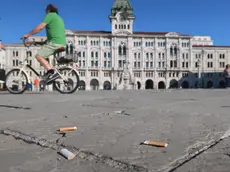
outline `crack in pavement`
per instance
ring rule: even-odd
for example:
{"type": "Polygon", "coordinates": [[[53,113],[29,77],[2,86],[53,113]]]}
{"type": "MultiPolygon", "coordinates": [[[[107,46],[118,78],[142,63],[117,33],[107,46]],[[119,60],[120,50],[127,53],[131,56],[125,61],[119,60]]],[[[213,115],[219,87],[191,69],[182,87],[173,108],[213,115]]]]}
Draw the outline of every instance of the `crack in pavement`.
{"type": "MultiPolygon", "coordinates": [[[[199,149],[194,152],[189,152],[186,154],[178,158],[164,167],[158,170],[158,172],[172,172],[174,171],[183,165],[196,157],[207,150],[213,147],[223,140],[228,137],[230,137],[230,129],[226,131],[223,136],[217,139],[211,139],[210,141],[203,143],[203,145],[196,146],[199,144],[195,143],[193,146],[189,146],[194,149],[199,149]]],[[[152,170],[151,172],[153,172],[152,170]]]]}
{"type": "Polygon", "coordinates": [[[18,106],[4,105],[0,105],[0,107],[10,108],[13,109],[17,109],[30,110],[32,108],[28,107],[22,107],[18,106]]]}
{"type": "Polygon", "coordinates": [[[101,154],[95,154],[91,152],[86,151],[82,151],[74,146],[66,145],[63,143],[59,144],[54,142],[49,141],[45,139],[40,139],[34,136],[28,135],[23,133],[19,131],[8,129],[4,129],[2,130],[1,130],[0,134],[5,135],[11,136],[13,137],[17,140],[21,140],[29,144],[36,144],[42,147],[49,148],[50,148],[57,151],[62,147],[72,151],[73,152],[75,152],[77,157],[90,161],[94,160],[98,163],[105,164],[113,168],[118,169],[122,171],[129,172],[148,172],[148,169],[147,169],[143,167],[116,160],[115,160],[111,157],[106,156],[101,154]]]}
{"type": "Polygon", "coordinates": [[[135,107],[131,107],[117,106],[111,106],[103,105],[89,104],[83,104],[81,106],[85,107],[84,106],[88,107],[92,107],[105,108],[117,108],[129,110],[130,109],[135,109],[135,107]]]}

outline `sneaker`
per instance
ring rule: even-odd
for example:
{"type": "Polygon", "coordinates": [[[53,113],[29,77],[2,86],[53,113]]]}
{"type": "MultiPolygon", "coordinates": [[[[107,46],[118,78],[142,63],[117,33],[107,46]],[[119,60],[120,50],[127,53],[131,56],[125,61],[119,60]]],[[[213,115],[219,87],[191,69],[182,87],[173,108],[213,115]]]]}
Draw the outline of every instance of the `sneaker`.
{"type": "Polygon", "coordinates": [[[49,77],[49,76],[53,74],[46,72],[42,77],[41,75],[41,79],[44,81],[46,81],[49,77]]]}
{"type": "Polygon", "coordinates": [[[52,73],[54,74],[50,73],[49,73],[43,77],[44,81],[45,81],[46,85],[49,85],[53,83],[53,81],[54,81],[58,78],[60,77],[58,73],[56,72],[52,73]]]}

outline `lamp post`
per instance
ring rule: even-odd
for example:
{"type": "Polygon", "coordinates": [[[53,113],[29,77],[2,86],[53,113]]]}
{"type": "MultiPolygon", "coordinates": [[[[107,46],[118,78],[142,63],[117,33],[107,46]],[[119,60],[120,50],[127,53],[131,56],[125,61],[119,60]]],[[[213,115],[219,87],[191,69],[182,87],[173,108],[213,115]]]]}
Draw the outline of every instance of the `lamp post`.
{"type": "Polygon", "coordinates": [[[204,57],[205,51],[206,50],[202,49],[202,88],[204,88],[204,57]]]}
{"type": "Polygon", "coordinates": [[[204,88],[204,81],[203,83],[204,75],[204,54],[205,52],[203,48],[201,52],[201,53],[198,58],[198,74],[199,88],[204,88]],[[202,66],[202,70],[201,72],[201,68],[202,66]],[[201,61],[202,59],[202,63],[201,61]]]}

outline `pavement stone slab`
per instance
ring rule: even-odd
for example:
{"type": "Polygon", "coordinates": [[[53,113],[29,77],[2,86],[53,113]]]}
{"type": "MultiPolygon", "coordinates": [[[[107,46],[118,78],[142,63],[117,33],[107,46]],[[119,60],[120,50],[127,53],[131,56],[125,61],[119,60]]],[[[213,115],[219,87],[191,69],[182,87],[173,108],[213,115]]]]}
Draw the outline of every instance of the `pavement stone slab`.
{"type": "MultiPolygon", "coordinates": [[[[95,154],[99,153],[107,156],[119,161],[140,166],[153,171],[160,169],[179,157],[188,152],[190,146],[198,143],[205,142],[218,137],[222,133],[229,129],[230,115],[229,116],[230,104],[229,90],[199,90],[194,90],[132,91],[80,91],[70,95],[63,95],[55,92],[51,93],[26,93],[22,95],[13,95],[5,93],[0,93],[0,129],[10,128],[21,132],[27,134],[52,141],[56,141],[61,136],[56,133],[57,128],[68,126],[74,126],[78,127],[77,131],[67,134],[66,138],[62,140],[63,144],[73,146],[83,151],[88,151],[95,154]],[[160,141],[169,143],[168,148],[161,148],[139,145],[139,143],[146,140],[160,141]],[[17,109],[10,107],[3,107],[6,105],[17,106],[17,109]],[[125,111],[125,113],[118,113],[115,111],[125,111]]],[[[221,154],[208,153],[219,147],[215,146],[176,170],[183,171],[190,169],[208,170],[204,163],[212,162],[212,160],[216,162],[216,169],[220,170],[229,167],[227,161],[229,157],[221,154]],[[216,159],[220,160],[218,164],[216,159]]],[[[77,158],[70,162],[62,159],[57,162],[57,170],[61,171],[66,170],[71,170],[78,166],[80,171],[118,171],[120,170],[94,162],[86,162],[76,157],[77,158]]],[[[25,151],[15,153],[18,154],[27,156],[25,151]]],[[[9,144],[8,149],[15,147],[9,144]]],[[[225,143],[224,139],[218,146],[225,143]]],[[[12,139],[12,143],[19,142],[12,139]]],[[[37,166],[44,163],[40,162],[37,166]]],[[[48,158],[49,156],[43,155],[48,158]]]]}

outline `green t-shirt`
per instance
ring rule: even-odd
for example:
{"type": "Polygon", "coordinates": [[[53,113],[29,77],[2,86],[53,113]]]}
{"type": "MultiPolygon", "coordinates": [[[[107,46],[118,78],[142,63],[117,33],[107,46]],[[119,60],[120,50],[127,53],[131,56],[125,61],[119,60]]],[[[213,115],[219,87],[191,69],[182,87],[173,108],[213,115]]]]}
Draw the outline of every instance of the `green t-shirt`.
{"type": "Polygon", "coordinates": [[[43,22],[45,22],[47,24],[46,27],[47,41],[51,42],[55,44],[67,45],[66,44],[65,29],[64,22],[60,16],[58,14],[54,13],[48,13],[44,19],[43,22]]]}

